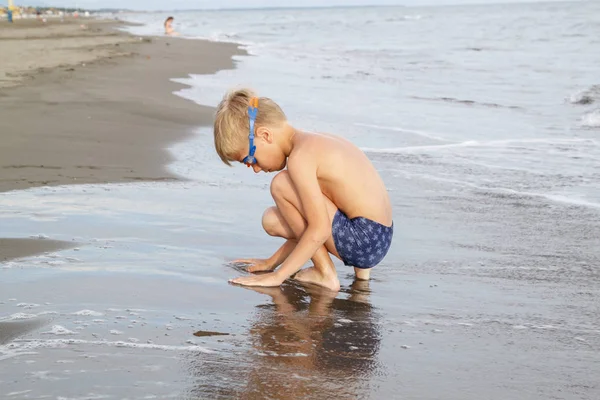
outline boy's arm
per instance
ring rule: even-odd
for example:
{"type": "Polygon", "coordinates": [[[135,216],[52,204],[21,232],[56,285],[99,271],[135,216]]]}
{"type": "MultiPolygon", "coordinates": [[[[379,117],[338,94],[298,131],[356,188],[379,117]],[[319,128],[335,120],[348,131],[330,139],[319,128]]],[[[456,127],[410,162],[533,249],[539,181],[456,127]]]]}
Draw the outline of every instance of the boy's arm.
{"type": "Polygon", "coordinates": [[[285,260],[293,250],[296,245],[296,241],[288,239],[281,247],[276,250],[276,252],[267,259],[245,258],[233,260],[233,263],[240,263],[251,264],[247,269],[250,272],[254,272],[271,271],[275,269],[285,261],[285,260]]]}
{"type": "Polygon", "coordinates": [[[300,269],[316,252],[326,241],[331,234],[331,226],[327,212],[326,203],[317,178],[317,163],[312,152],[303,152],[302,158],[296,157],[288,159],[288,172],[300,198],[307,223],[307,228],[293,250],[278,270],[272,273],[257,276],[243,277],[232,280],[233,283],[252,286],[277,286],[300,269]]]}
{"type": "Polygon", "coordinates": [[[298,243],[294,240],[290,240],[288,239],[269,259],[273,269],[277,268],[279,266],[284,262],[294,249],[298,243]]]}

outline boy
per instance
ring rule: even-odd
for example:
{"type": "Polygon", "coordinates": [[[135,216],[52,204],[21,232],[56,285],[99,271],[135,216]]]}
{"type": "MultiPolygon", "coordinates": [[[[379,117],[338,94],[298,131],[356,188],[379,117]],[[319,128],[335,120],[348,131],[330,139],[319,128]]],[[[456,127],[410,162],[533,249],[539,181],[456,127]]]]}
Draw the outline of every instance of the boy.
{"type": "Polygon", "coordinates": [[[269,98],[257,98],[248,88],[227,93],[217,108],[214,124],[214,138],[216,151],[225,164],[230,165],[233,160],[253,168],[255,173],[281,171],[272,180],[271,193],[276,204],[263,213],[262,224],[267,234],[288,239],[268,260],[236,260],[252,264],[248,268],[249,272],[269,271],[269,273],[233,279],[233,283],[250,286],[278,286],[295,273],[294,279],[319,285],[337,292],[341,287],[329,252],[343,261],[345,265],[353,266],[357,279],[368,280],[371,268],[378,264],[388,252],[393,234],[392,210],[387,190],[377,171],[362,151],[345,139],[331,135],[303,132],[291,126],[279,106],[269,98]],[[299,270],[311,258],[314,266],[307,269],[299,270]]]}

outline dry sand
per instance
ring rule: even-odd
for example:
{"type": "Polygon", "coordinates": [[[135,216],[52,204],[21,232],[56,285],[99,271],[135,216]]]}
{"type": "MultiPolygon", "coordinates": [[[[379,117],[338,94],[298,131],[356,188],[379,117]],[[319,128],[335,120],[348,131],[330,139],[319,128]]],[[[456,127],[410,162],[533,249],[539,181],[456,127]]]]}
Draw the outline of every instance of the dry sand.
{"type": "MultiPolygon", "coordinates": [[[[0,73],[0,192],[40,186],[93,183],[169,180],[178,179],[163,168],[172,159],[166,149],[169,143],[181,140],[191,133],[194,127],[211,123],[213,110],[171,94],[183,86],[169,80],[191,74],[213,73],[221,69],[233,67],[232,55],[242,52],[234,45],[165,37],[145,38],[133,36],[117,30],[121,22],[76,19],[63,21],[51,20],[46,25],[36,20],[20,20],[11,25],[7,23],[0,23],[0,52],[2,56],[0,73]]],[[[21,242],[4,242],[0,246],[0,259],[20,257],[67,246],[63,243],[27,239],[21,242]]]]}

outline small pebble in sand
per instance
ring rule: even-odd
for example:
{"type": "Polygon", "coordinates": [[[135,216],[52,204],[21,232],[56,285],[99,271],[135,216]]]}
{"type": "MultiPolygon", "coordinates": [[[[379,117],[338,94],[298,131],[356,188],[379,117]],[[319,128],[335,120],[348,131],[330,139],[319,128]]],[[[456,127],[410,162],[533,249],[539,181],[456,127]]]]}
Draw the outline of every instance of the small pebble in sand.
{"type": "Polygon", "coordinates": [[[401,345],[400,347],[404,349],[410,349],[410,346],[406,345],[401,345]]]}

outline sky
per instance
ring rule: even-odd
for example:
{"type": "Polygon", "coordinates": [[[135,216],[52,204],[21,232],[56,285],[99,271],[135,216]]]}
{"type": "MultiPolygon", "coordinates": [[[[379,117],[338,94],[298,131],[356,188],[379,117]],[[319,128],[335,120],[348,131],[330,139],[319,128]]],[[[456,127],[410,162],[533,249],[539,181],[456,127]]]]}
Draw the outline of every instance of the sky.
{"type": "MultiPolygon", "coordinates": [[[[429,5],[465,4],[472,3],[508,3],[531,2],[537,0],[299,0],[295,1],[287,0],[161,0],[41,0],[15,0],[15,5],[23,5],[67,7],[79,7],[88,9],[107,8],[123,8],[135,10],[165,10],[188,9],[227,8],[281,7],[292,6],[296,7],[303,6],[309,7],[320,6],[344,6],[367,5],[404,5],[408,6],[429,5]]],[[[6,3],[6,0],[0,0],[0,2],[6,3]]]]}

